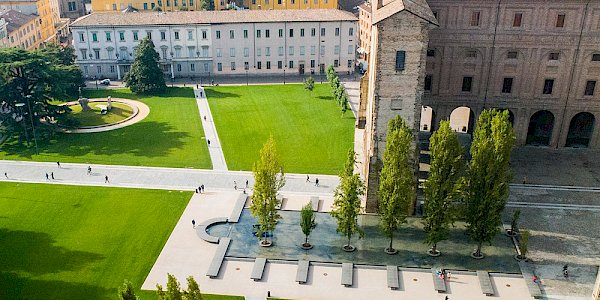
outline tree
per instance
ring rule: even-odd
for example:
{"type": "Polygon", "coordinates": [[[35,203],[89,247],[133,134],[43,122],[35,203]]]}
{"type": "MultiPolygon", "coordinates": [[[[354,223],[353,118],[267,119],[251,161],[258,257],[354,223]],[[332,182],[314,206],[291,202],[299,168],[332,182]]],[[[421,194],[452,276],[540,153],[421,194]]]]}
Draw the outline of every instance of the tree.
{"type": "Polygon", "coordinates": [[[511,180],[510,163],[510,154],[515,140],[515,136],[509,118],[509,114],[506,110],[502,112],[493,109],[483,111],[478,119],[471,148],[472,158],[468,167],[465,200],[465,214],[467,225],[467,231],[470,236],[477,244],[477,250],[471,255],[475,258],[484,258],[481,249],[483,243],[489,243],[498,232],[501,224],[501,215],[508,198],[509,184],[511,180]]]}
{"type": "Polygon", "coordinates": [[[386,146],[383,158],[383,167],[380,173],[379,192],[378,190],[379,200],[380,228],[384,235],[390,238],[389,246],[385,249],[385,253],[392,254],[398,253],[393,247],[393,240],[394,232],[398,230],[401,225],[405,223],[413,200],[416,194],[416,182],[413,170],[413,160],[414,150],[413,135],[410,129],[399,115],[395,118],[390,120],[388,124],[388,130],[386,142],[386,146]]]}
{"type": "Polygon", "coordinates": [[[344,99],[345,99],[346,92],[344,86],[340,83],[341,84],[337,85],[333,91],[335,98],[339,106],[341,107],[344,99]]]}
{"type": "Polygon", "coordinates": [[[163,292],[162,286],[158,284],[157,285],[157,292],[158,300],[182,300],[183,295],[181,289],[180,285],[176,278],[171,274],[168,274],[167,290],[163,292]]]}
{"type": "Polygon", "coordinates": [[[259,225],[257,229],[257,237],[261,241],[261,246],[269,246],[273,243],[268,240],[268,234],[273,232],[276,226],[277,220],[281,218],[276,209],[279,203],[276,197],[278,192],[285,184],[285,177],[272,135],[264,145],[260,152],[260,159],[254,163],[253,170],[255,181],[251,204],[250,208],[252,215],[256,218],[259,225]]]}
{"type": "Polygon", "coordinates": [[[361,211],[361,204],[360,197],[364,194],[365,188],[363,182],[358,174],[354,174],[355,154],[351,148],[348,153],[344,169],[340,172],[340,185],[335,189],[334,198],[333,209],[330,213],[337,221],[338,226],[336,231],[346,236],[348,240],[347,244],[343,246],[343,251],[354,251],[355,247],[350,244],[351,237],[358,232],[361,239],[364,234],[363,230],[358,226],[357,218],[361,211]]]}
{"type": "Polygon", "coordinates": [[[302,248],[306,249],[310,249],[313,247],[308,241],[309,236],[313,229],[316,225],[314,211],[311,203],[307,203],[306,205],[302,207],[300,214],[301,214],[301,221],[300,225],[303,232],[305,236],[305,240],[303,244],[302,243],[302,248]]]}
{"type": "Polygon", "coordinates": [[[328,65],[327,69],[326,70],[326,76],[327,80],[331,83],[333,80],[333,78],[337,76],[336,72],[335,71],[335,67],[334,69],[333,65],[328,65]]]}
{"type": "Polygon", "coordinates": [[[341,85],[341,81],[340,81],[338,76],[334,74],[330,83],[332,90],[333,95],[336,96],[337,91],[339,86],[341,85]]]}
{"type": "Polygon", "coordinates": [[[527,230],[523,230],[521,233],[519,244],[520,255],[517,256],[517,259],[525,259],[528,251],[528,240],[530,236],[530,232],[527,230]]]}
{"type": "Polygon", "coordinates": [[[312,93],[313,89],[314,89],[315,83],[314,79],[312,76],[308,76],[310,77],[305,78],[303,82],[304,82],[304,89],[307,90],[312,93]]]}
{"type": "Polygon", "coordinates": [[[514,211],[511,222],[511,226],[509,230],[507,231],[507,235],[511,236],[515,236],[517,235],[518,219],[519,221],[521,211],[518,209],[514,211]]]}
{"type": "Polygon", "coordinates": [[[433,256],[438,256],[441,254],[437,249],[437,243],[447,239],[449,232],[449,225],[452,224],[456,215],[453,210],[455,202],[460,199],[464,173],[466,165],[463,158],[464,150],[460,144],[456,133],[451,129],[449,121],[441,121],[439,129],[430,137],[431,164],[429,176],[424,185],[424,191],[426,200],[424,206],[424,229],[427,234],[426,242],[432,246],[427,252],[433,256]]]}
{"type": "Polygon", "coordinates": [[[52,100],[63,100],[76,97],[79,89],[84,83],[79,67],[74,64],[73,49],[50,45],[46,48],[42,48],[38,50],[28,51],[16,48],[0,48],[0,101],[2,105],[0,109],[0,121],[4,130],[10,135],[17,136],[22,142],[33,136],[34,127],[37,139],[47,139],[54,133],[53,124],[67,120],[70,109],[66,106],[56,105],[52,100]],[[30,117],[30,111],[36,117],[30,117]],[[20,133],[24,133],[25,139],[20,133]]]}
{"type": "Polygon", "coordinates": [[[125,280],[122,286],[119,288],[118,293],[118,299],[121,300],[137,300],[140,298],[135,295],[131,282],[127,280],[125,280]]]}
{"type": "Polygon", "coordinates": [[[184,291],[183,299],[186,300],[202,300],[202,297],[198,283],[195,280],[191,275],[187,279],[188,287],[187,291],[184,291]]]}
{"type": "Polygon", "coordinates": [[[214,4],[213,0],[201,0],[200,7],[201,10],[212,11],[214,10],[214,4]]]}
{"type": "Polygon", "coordinates": [[[146,37],[140,43],[136,52],[134,63],[133,63],[129,72],[124,75],[124,81],[133,93],[151,93],[163,91],[166,87],[163,73],[158,64],[159,59],[159,55],[155,50],[154,44],[150,38],[146,37]]]}

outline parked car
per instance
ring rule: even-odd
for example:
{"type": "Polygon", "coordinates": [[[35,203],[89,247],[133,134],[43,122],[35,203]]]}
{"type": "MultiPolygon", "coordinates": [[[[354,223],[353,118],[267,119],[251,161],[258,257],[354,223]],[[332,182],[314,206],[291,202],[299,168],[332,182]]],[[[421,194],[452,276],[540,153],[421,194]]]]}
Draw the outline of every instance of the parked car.
{"type": "Polygon", "coordinates": [[[99,82],[99,83],[103,85],[108,85],[106,86],[110,85],[110,79],[104,79],[99,82]]]}

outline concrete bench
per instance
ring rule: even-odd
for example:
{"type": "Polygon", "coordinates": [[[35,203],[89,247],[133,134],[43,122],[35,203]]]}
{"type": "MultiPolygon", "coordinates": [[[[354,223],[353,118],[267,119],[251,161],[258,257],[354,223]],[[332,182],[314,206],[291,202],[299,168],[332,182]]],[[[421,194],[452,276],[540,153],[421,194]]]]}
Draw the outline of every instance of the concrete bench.
{"type": "Polygon", "coordinates": [[[297,271],[296,280],[299,284],[303,284],[307,282],[309,269],[310,262],[305,260],[299,260],[298,262],[298,266],[297,271]]]}
{"type": "Polygon", "coordinates": [[[438,269],[432,268],[432,273],[434,285],[435,290],[439,293],[443,293],[446,292],[446,284],[445,279],[440,278],[437,273],[440,270],[438,269]]]}
{"type": "Polygon", "coordinates": [[[313,209],[313,211],[318,211],[319,207],[319,198],[315,196],[311,196],[310,199],[311,205],[313,209]]]}
{"type": "Polygon", "coordinates": [[[263,274],[266,263],[266,258],[256,258],[255,261],[254,265],[252,270],[251,277],[254,281],[258,281],[262,279],[263,274]]]}
{"type": "Polygon", "coordinates": [[[234,223],[238,222],[245,205],[248,195],[243,193],[238,196],[238,198],[229,218],[228,217],[228,222],[234,223]]]}
{"type": "Polygon", "coordinates": [[[227,222],[227,218],[223,217],[218,217],[220,218],[213,218],[205,221],[198,225],[196,228],[197,235],[203,240],[212,243],[219,243],[219,237],[212,236],[208,234],[207,229],[208,227],[218,223],[225,223],[227,222]]]}
{"type": "Polygon", "coordinates": [[[353,263],[342,263],[342,271],[341,284],[345,286],[345,287],[349,287],[353,285],[353,263]]]}
{"type": "Polygon", "coordinates": [[[399,288],[398,266],[389,266],[388,264],[387,269],[387,284],[390,289],[395,290],[399,288]]]}
{"type": "Polygon", "coordinates": [[[214,278],[218,276],[221,266],[228,248],[232,239],[225,237],[220,239],[218,247],[212,260],[206,275],[211,278],[214,278]]]}
{"type": "Polygon", "coordinates": [[[490,277],[488,272],[484,271],[477,271],[477,276],[479,280],[482,291],[486,296],[493,296],[495,293],[490,277]]]}

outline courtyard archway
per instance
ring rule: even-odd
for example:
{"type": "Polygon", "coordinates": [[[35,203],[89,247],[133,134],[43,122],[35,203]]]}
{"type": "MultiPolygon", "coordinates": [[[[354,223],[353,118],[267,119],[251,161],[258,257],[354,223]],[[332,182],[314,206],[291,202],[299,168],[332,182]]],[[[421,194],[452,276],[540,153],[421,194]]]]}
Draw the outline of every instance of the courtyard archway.
{"type": "Polygon", "coordinates": [[[472,133],[474,128],[474,123],[475,123],[473,111],[469,107],[463,106],[455,108],[450,115],[450,125],[452,129],[458,132],[465,133],[472,133]]]}
{"type": "Polygon", "coordinates": [[[565,147],[584,148],[589,146],[593,131],[595,120],[594,115],[588,112],[582,112],[577,114],[571,119],[568,133],[565,145],[565,147]]]}
{"type": "Polygon", "coordinates": [[[539,145],[548,146],[551,140],[554,123],[554,116],[551,112],[546,110],[542,110],[537,112],[531,116],[529,123],[526,141],[526,144],[531,145],[539,145]]]}

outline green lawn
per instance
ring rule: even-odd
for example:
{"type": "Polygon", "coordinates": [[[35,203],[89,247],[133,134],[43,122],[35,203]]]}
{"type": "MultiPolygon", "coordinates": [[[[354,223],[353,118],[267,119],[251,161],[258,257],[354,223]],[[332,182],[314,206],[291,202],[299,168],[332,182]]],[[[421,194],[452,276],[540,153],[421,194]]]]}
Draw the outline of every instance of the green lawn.
{"type": "Polygon", "coordinates": [[[126,98],[139,100],[147,104],[151,110],[150,114],[143,121],[127,127],[107,132],[82,134],[57,134],[56,138],[48,143],[40,142],[40,154],[36,155],[34,150],[25,148],[14,140],[9,140],[0,147],[0,159],[20,160],[50,161],[148,166],[175,167],[212,168],[195,99],[191,88],[169,88],[163,96],[139,96],[131,93],[128,89],[108,90],[93,90],[85,92],[85,96],[92,98],[104,98],[109,95],[115,98],[126,98]]]}
{"type": "Polygon", "coordinates": [[[227,86],[207,88],[207,95],[229,170],[251,170],[254,161],[258,159],[259,150],[271,133],[275,140],[286,172],[301,173],[337,174],[345,161],[347,151],[353,147],[354,119],[352,112],[348,111],[342,116],[340,109],[331,95],[330,86],[317,84],[312,93],[304,90],[303,85],[291,84],[290,85],[248,86],[227,86]]]}
{"type": "Polygon", "coordinates": [[[190,192],[32,184],[0,183],[0,299],[116,299],[116,289],[126,279],[130,279],[135,287],[140,288],[191,196],[190,192]]]}
{"type": "Polygon", "coordinates": [[[113,103],[110,112],[105,114],[101,114],[101,109],[96,106],[107,105],[107,102],[94,102],[89,105],[92,110],[82,111],[81,105],[74,105],[70,107],[72,111],[71,116],[79,122],[79,126],[95,126],[115,123],[123,120],[129,117],[133,114],[133,108],[125,104],[119,103],[113,103]]]}

